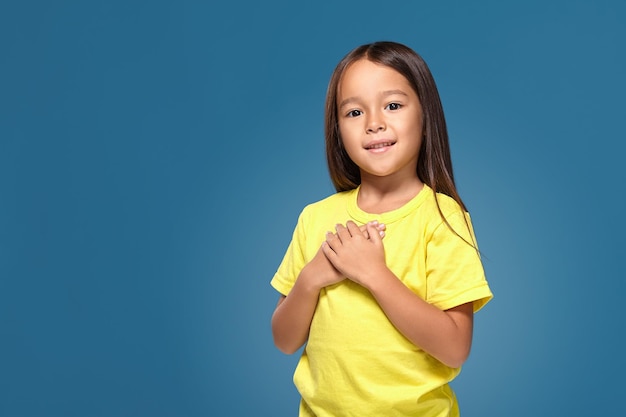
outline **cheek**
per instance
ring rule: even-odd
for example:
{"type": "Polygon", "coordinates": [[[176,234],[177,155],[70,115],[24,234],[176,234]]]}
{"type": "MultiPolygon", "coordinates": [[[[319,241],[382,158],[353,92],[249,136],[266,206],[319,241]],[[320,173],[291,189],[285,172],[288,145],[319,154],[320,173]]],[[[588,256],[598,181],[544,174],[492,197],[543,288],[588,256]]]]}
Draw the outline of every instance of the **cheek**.
{"type": "Polygon", "coordinates": [[[360,145],[355,141],[342,135],[341,139],[345,152],[352,161],[354,162],[356,161],[354,160],[359,158],[359,154],[358,152],[360,148],[360,145]]]}
{"type": "Polygon", "coordinates": [[[345,122],[340,122],[342,121],[338,122],[338,130],[341,138],[344,138],[349,135],[349,128],[347,127],[345,122]]]}
{"type": "Polygon", "coordinates": [[[353,161],[356,154],[355,147],[354,143],[349,141],[343,140],[343,147],[345,151],[353,161]]]}
{"type": "Polygon", "coordinates": [[[418,121],[407,124],[404,133],[408,136],[414,137],[416,141],[421,141],[422,138],[424,133],[423,125],[419,119],[418,121]]]}
{"type": "Polygon", "coordinates": [[[352,129],[344,124],[339,124],[339,132],[340,138],[345,148],[347,149],[353,146],[359,140],[354,133],[354,129],[352,129]]]}

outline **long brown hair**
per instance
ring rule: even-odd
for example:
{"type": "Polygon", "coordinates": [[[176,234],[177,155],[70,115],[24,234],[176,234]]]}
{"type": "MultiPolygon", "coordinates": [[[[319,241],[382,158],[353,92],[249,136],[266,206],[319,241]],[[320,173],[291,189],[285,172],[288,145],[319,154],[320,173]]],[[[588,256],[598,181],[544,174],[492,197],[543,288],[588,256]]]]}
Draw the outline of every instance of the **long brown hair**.
{"type": "Polygon", "coordinates": [[[392,68],[405,77],[417,95],[422,107],[424,122],[424,135],[419,154],[417,166],[417,174],[419,179],[430,187],[435,193],[440,192],[453,198],[463,210],[467,210],[457,191],[454,179],[446,124],[442,105],[434,79],[425,61],[412,49],[402,44],[385,41],[362,45],[349,52],[337,65],[330,79],[326,98],[325,115],[325,136],[327,161],[331,179],[336,191],[344,191],[356,188],[361,182],[359,167],[350,158],[345,149],[339,132],[337,108],[337,94],[338,86],[347,67],[359,59],[363,59],[392,68]]]}
{"type": "Polygon", "coordinates": [[[397,71],[405,77],[417,95],[422,107],[424,128],[424,138],[420,148],[416,170],[418,178],[432,189],[440,216],[451,231],[475,249],[480,257],[467,217],[464,219],[472,240],[468,241],[450,226],[441,209],[437,197],[437,193],[442,193],[454,199],[465,213],[467,209],[456,188],[451,159],[447,128],[440,98],[434,79],[426,63],[419,54],[407,46],[395,42],[383,41],[359,46],[348,53],[338,64],[332,74],[327,91],[325,110],[325,137],[327,162],[332,182],[338,192],[354,189],[361,183],[359,168],[349,157],[343,145],[338,126],[337,92],[342,76],[349,65],[360,59],[366,59],[374,63],[384,65],[397,71]]]}

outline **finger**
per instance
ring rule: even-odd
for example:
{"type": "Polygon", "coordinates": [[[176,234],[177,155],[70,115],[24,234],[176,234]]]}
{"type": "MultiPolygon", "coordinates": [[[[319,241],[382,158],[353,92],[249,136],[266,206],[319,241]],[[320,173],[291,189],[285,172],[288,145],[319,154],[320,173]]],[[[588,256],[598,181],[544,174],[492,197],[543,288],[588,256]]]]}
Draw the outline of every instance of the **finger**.
{"type": "Polygon", "coordinates": [[[383,231],[378,230],[378,229],[375,225],[370,222],[370,223],[367,224],[368,234],[369,232],[370,239],[375,245],[381,244],[385,232],[383,231]]]}
{"type": "Polygon", "coordinates": [[[352,237],[357,236],[363,236],[363,234],[358,226],[352,221],[348,221],[346,224],[346,226],[352,237]]]}
{"type": "Polygon", "coordinates": [[[336,259],[337,255],[333,249],[331,247],[327,241],[323,241],[321,248],[323,253],[326,257],[333,265],[334,267],[334,260],[336,259]]]}
{"type": "MultiPolygon", "coordinates": [[[[374,226],[378,232],[378,234],[382,237],[384,237],[386,229],[386,225],[384,223],[380,223],[376,220],[374,220],[368,223],[374,226]]],[[[366,226],[367,229],[367,223],[365,226],[366,226]]]]}
{"type": "Polygon", "coordinates": [[[386,225],[382,223],[379,223],[377,226],[377,230],[381,238],[383,238],[386,234],[386,225]]]}
{"type": "Polygon", "coordinates": [[[385,235],[386,228],[386,224],[380,223],[376,220],[375,220],[365,224],[360,227],[360,230],[365,237],[369,239],[370,238],[368,230],[368,224],[374,225],[378,233],[381,237],[382,239],[385,235]]]}
{"type": "Polygon", "coordinates": [[[337,233],[336,234],[341,242],[345,242],[347,240],[351,237],[350,231],[344,226],[341,224],[337,224],[335,228],[337,233]]]}
{"type": "Polygon", "coordinates": [[[341,242],[337,235],[329,231],[326,234],[326,240],[327,241],[323,242],[323,246],[327,246],[330,250],[334,252],[337,247],[337,246],[341,244],[341,242]]]}

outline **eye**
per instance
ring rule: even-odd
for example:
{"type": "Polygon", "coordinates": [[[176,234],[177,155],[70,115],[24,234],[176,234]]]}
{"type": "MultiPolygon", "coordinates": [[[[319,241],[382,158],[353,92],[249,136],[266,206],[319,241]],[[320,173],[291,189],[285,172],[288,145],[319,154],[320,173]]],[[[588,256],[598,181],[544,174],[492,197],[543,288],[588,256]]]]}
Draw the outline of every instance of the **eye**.
{"type": "Polygon", "coordinates": [[[386,108],[393,111],[394,110],[399,110],[402,106],[401,104],[397,103],[391,103],[387,105],[386,108]]]}
{"type": "Polygon", "coordinates": [[[345,115],[348,117],[356,117],[362,114],[363,113],[359,110],[351,110],[345,115]]]}

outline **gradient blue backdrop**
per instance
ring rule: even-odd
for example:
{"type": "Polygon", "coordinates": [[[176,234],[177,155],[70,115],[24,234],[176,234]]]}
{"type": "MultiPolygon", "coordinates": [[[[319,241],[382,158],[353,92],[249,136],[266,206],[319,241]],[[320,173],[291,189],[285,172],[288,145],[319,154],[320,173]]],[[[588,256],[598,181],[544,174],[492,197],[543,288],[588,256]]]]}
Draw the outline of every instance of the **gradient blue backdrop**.
{"type": "Polygon", "coordinates": [[[299,399],[290,379],[298,356],[281,355],[273,346],[268,322],[278,296],[268,284],[286,248],[301,207],[332,192],[324,161],[322,138],[323,101],[328,78],[337,61],[356,45],[382,39],[404,42],[423,55],[437,79],[447,117],[458,184],[472,214],[495,299],[477,315],[474,350],[455,386],[464,416],[623,415],[624,329],[624,179],[623,161],[626,57],[626,9],[623,1],[485,1],[235,2],[41,1],[3,2],[0,11],[0,416],[294,416],[299,399]]]}

